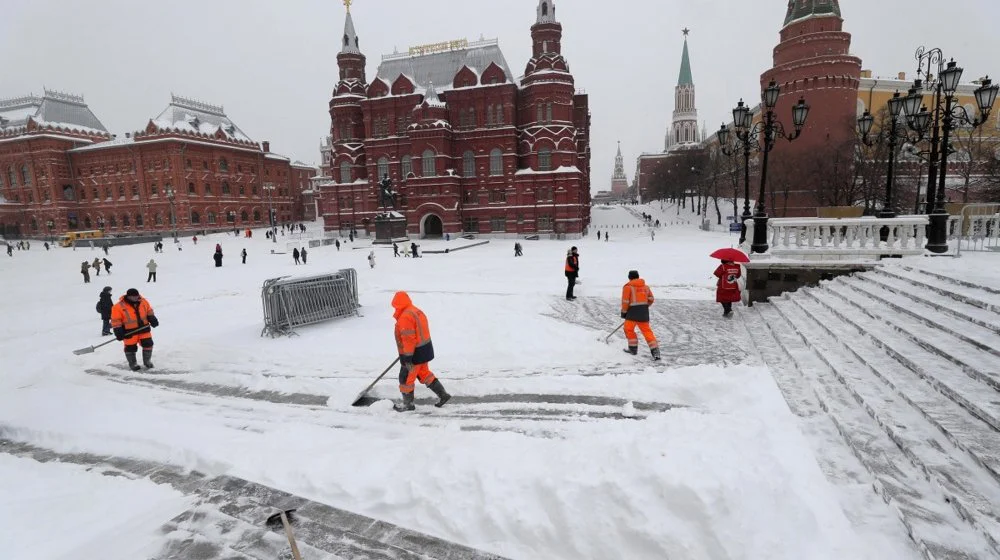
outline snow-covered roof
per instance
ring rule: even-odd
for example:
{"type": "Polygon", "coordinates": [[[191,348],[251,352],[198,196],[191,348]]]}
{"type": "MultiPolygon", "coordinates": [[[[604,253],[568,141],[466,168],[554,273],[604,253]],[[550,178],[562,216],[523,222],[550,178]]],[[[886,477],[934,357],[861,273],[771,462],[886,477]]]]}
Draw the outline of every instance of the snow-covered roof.
{"type": "Polygon", "coordinates": [[[440,91],[451,89],[455,76],[464,65],[481,75],[493,62],[503,70],[508,82],[513,82],[512,74],[497,41],[493,39],[467,43],[467,47],[426,54],[402,54],[384,55],[376,76],[391,84],[401,74],[410,78],[412,82],[426,88],[432,81],[440,91]]]}
{"type": "Polygon", "coordinates": [[[579,168],[575,166],[561,166],[553,170],[545,171],[534,170],[530,168],[520,169],[515,172],[515,175],[547,174],[550,173],[576,173],[580,172],[579,168]]]}
{"type": "Polygon", "coordinates": [[[76,152],[91,151],[97,149],[102,149],[126,145],[134,144],[135,140],[133,137],[125,137],[123,138],[117,138],[104,142],[100,142],[90,145],[74,149],[69,151],[76,152]]]}
{"type": "Polygon", "coordinates": [[[153,121],[154,125],[162,129],[175,129],[183,131],[213,135],[220,129],[230,139],[252,142],[250,138],[232,122],[224,112],[224,108],[172,94],[170,104],[153,121]]]}
{"type": "Polygon", "coordinates": [[[43,125],[47,124],[62,128],[75,129],[85,132],[107,133],[107,130],[86,104],[83,97],[45,89],[43,96],[29,95],[15,98],[0,100],[0,128],[25,126],[29,117],[43,125]]]}

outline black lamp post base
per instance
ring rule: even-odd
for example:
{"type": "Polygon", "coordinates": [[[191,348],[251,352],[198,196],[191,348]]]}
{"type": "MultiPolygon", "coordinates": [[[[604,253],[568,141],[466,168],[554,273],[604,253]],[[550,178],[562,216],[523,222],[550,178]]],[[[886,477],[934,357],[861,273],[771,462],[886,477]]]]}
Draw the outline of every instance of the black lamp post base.
{"type": "Polygon", "coordinates": [[[742,245],[746,240],[746,222],[752,218],[752,214],[749,209],[745,209],[743,213],[740,217],[741,221],[741,231],[740,235],[739,244],[742,245]]]}
{"type": "Polygon", "coordinates": [[[766,213],[758,213],[753,216],[754,228],[754,235],[753,242],[750,250],[754,253],[767,253],[769,246],[767,236],[767,226],[769,219],[766,213]]]}
{"type": "Polygon", "coordinates": [[[927,230],[927,243],[925,247],[929,252],[940,254],[948,251],[947,236],[947,230],[949,214],[945,211],[935,211],[929,215],[929,224],[927,230]]]}

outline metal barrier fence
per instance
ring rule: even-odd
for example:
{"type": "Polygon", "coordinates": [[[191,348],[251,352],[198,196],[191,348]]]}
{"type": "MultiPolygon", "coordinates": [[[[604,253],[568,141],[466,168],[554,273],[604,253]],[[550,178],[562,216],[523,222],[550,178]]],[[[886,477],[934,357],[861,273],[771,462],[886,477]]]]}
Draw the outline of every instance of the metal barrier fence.
{"type": "Polygon", "coordinates": [[[267,335],[271,337],[294,334],[295,328],[337,318],[360,315],[359,310],[357,282],[357,275],[355,269],[343,269],[336,272],[306,277],[285,277],[269,279],[264,282],[261,293],[264,315],[264,327],[260,336],[267,335]]]}
{"type": "Polygon", "coordinates": [[[957,243],[956,257],[963,251],[1000,251],[1000,203],[982,203],[978,204],[968,204],[962,210],[956,233],[957,243]]]}

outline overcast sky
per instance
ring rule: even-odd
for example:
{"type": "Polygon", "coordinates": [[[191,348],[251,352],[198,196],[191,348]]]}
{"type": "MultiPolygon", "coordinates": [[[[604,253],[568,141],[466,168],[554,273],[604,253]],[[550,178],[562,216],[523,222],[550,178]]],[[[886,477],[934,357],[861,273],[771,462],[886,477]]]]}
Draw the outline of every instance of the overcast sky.
{"type": "MultiPolygon", "coordinates": [[[[141,0],[4,0],[0,22],[0,98],[41,92],[43,87],[81,94],[109,130],[117,134],[141,129],[169,103],[170,92],[224,106],[230,117],[255,141],[271,140],[272,150],[309,163],[319,163],[318,145],[330,126],[327,104],[337,79],[336,55],[344,22],[343,0],[172,0],[164,3],[141,0]]],[[[592,116],[592,191],[609,188],[617,139],[621,141],[630,182],[637,154],[662,151],[664,135],[670,121],[683,41],[681,28],[690,27],[689,45],[700,118],[711,132],[727,119],[738,98],[759,99],[759,75],[769,67],[787,5],[786,0],[555,0],[564,30],[563,50],[579,87],[589,93],[592,116]]],[[[875,75],[893,76],[899,71],[914,72],[913,51],[920,45],[937,46],[966,69],[965,78],[972,79],[988,73],[1000,77],[999,0],[840,0],[846,30],[853,34],[852,50],[875,75]]],[[[538,0],[355,0],[352,10],[371,80],[382,55],[414,45],[464,38],[497,38],[514,74],[520,76],[530,55],[530,33],[538,0]]]]}

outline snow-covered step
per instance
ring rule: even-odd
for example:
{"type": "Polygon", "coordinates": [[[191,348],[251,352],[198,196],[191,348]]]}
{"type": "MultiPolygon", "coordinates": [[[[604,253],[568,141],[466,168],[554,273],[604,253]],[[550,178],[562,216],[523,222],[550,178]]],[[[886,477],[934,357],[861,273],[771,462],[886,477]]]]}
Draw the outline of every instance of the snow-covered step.
{"type": "Polygon", "coordinates": [[[981,352],[992,354],[992,359],[1000,365],[1000,334],[989,328],[980,326],[949,314],[906,295],[874,283],[850,276],[842,276],[831,282],[832,285],[845,285],[874,299],[902,316],[909,322],[917,321],[932,328],[937,329],[976,347],[981,352]]]}
{"type": "MultiPolygon", "coordinates": [[[[801,304],[810,298],[825,307],[825,311],[839,319],[858,334],[841,331],[836,334],[837,338],[852,337],[867,344],[860,346],[848,345],[848,350],[868,365],[877,374],[899,390],[904,398],[913,399],[913,403],[953,439],[964,434],[975,435],[974,442],[994,442],[1000,447],[1000,433],[996,430],[1000,422],[996,394],[992,388],[973,379],[947,360],[915,343],[905,332],[889,327],[883,322],[869,314],[869,310],[852,302],[845,306],[843,297],[832,284],[826,290],[816,289],[803,291],[804,298],[795,298],[801,304]],[[947,414],[944,418],[948,423],[930,414],[932,410],[947,414]],[[958,431],[951,430],[947,426],[954,426],[958,431]]],[[[993,464],[995,453],[989,453],[983,463],[994,473],[1000,473],[1000,464],[993,464]]],[[[964,448],[973,449],[963,439],[956,439],[955,443],[964,448]]]]}
{"type": "MultiPolygon", "coordinates": [[[[927,356],[919,352],[911,353],[899,352],[900,360],[917,371],[949,397],[958,399],[963,404],[970,404],[970,395],[977,396],[981,402],[969,409],[996,429],[1000,430],[1000,404],[996,404],[1000,389],[1000,356],[968,341],[974,338],[970,335],[956,335],[935,320],[925,320],[904,315],[900,308],[906,304],[895,297],[889,298],[843,280],[826,284],[826,292],[834,295],[882,325],[872,325],[869,332],[876,338],[888,329],[905,337],[933,356],[927,356]],[[948,376],[952,381],[944,381],[941,373],[956,368],[965,374],[970,380],[954,375],[948,376]],[[963,391],[968,394],[959,397],[963,391]],[[953,386],[963,387],[956,390],[953,386]]],[[[975,338],[988,339],[984,336],[975,338]]]]}
{"type": "Polygon", "coordinates": [[[986,276],[981,277],[984,283],[971,282],[967,280],[958,278],[938,272],[928,270],[924,268],[905,265],[901,267],[908,271],[915,272],[935,278],[939,280],[966,287],[980,290],[1000,296],[1000,287],[986,285],[985,282],[996,281],[992,277],[986,276]]]}
{"type": "Polygon", "coordinates": [[[1000,554],[1000,520],[995,511],[995,504],[1000,502],[1000,485],[994,477],[998,462],[991,449],[979,438],[995,432],[982,430],[984,426],[951,401],[943,398],[915,376],[904,377],[906,370],[889,358],[862,335],[856,333],[818,300],[799,296],[777,301],[775,306],[795,327],[797,333],[830,368],[836,377],[913,463],[941,488],[950,504],[987,538],[996,551],[1000,554]],[[952,442],[960,437],[968,454],[960,453],[952,442]],[[994,473],[982,468],[984,464],[992,465],[994,473]]]}
{"type": "Polygon", "coordinates": [[[877,273],[903,280],[922,288],[929,289],[939,294],[964,303],[995,313],[1000,315],[1000,296],[985,290],[981,287],[970,287],[955,283],[943,282],[939,278],[928,276],[921,271],[906,267],[899,268],[886,266],[877,269],[877,273]]]}
{"type": "Polygon", "coordinates": [[[809,411],[812,398],[829,417],[839,434],[873,478],[872,487],[895,510],[911,537],[928,559],[987,558],[989,547],[985,538],[968,526],[945,501],[937,498],[940,492],[923,471],[915,467],[904,453],[873,420],[847,389],[839,382],[835,373],[797,333],[799,326],[789,322],[773,305],[762,304],[754,306],[748,316],[748,327],[763,358],[769,365],[792,410],[809,411]],[[759,322],[750,318],[753,313],[759,314],[759,322]]]}
{"type": "Polygon", "coordinates": [[[1000,315],[988,310],[950,298],[942,298],[939,292],[917,285],[899,277],[882,274],[879,269],[871,272],[854,275],[853,278],[877,285],[885,289],[906,297],[942,312],[1000,334],[1000,315]]]}

